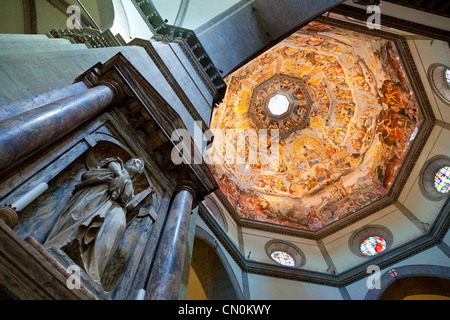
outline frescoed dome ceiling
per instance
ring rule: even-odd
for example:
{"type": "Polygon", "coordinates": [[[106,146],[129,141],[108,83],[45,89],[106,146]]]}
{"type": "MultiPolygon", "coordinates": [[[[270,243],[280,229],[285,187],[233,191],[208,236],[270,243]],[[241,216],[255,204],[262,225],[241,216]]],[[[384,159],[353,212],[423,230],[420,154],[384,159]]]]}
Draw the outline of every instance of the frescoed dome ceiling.
{"type": "Polygon", "coordinates": [[[318,22],[311,22],[227,77],[228,88],[223,102],[215,109],[210,128],[221,132],[260,132],[266,128],[269,132],[267,138],[248,134],[244,162],[225,161],[233,158],[224,143],[236,143],[236,135],[221,139],[216,138],[208,154],[211,169],[224,195],[241,218],[312,231],[318,230],[349,215],[357,215],[359,210],[374,205],[388,195],[421,125],[423,116],[394,41],[318,22]],[[251,152],[255,152],[262,160],[266,149],[274,154],[279,149],[277,164],[265,161],[249,161],[251,152]]]}

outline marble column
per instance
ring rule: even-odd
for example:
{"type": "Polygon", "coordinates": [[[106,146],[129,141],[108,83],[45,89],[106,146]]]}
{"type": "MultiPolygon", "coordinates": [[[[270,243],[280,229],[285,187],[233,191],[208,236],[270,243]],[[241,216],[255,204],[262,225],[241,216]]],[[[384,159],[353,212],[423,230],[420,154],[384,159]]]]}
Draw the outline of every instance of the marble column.
{"type": "Polygon", "coordinates": [[[168,214],[166,224],[164,228],[161,240],[157,250],[147,289],[148,295],[151,300],[177,300],[181,283],[186,251],[188,240],[189,225],[193,202],[195,199],[195,186],[190,182],[186,181],[177,188],[175,195],[168,214]]]}
{"type": "Polygon", "coordinates": [[[103,85],[101,84],[85,91],[20,114],[8,119],[0,121],[0,174],[14,165],[24,160],[52,143],[94,116],[109,106],[114,99],[117,92],[109,85],[103,85]]]}

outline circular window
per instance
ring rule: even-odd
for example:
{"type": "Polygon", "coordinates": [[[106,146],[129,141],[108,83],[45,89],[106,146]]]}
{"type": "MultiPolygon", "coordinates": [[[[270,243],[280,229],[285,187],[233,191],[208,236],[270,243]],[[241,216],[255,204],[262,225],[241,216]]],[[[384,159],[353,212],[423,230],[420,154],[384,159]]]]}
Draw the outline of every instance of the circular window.
{"type": "Polygon", "coordinates": [[[349,247],[352,252],[356,255],[362,257],[373,257],[373,256],[386,251],[389,249],[393,242],[393,235],[389,229],[381,225],[370,225],[359,229],[354,232],[351,236],[349,240],[349,247]]]}
{"type": "Polygon", "coordinates": [[[434,180],[434,185],[437,191],[444,194],[449,192],[450,190],[450,167],[448,166],[441,168],[436,174],[434,180]]]}
{"type": "Polygon", "coordinates": [[[266,243],[265,248],[266,254],[270,257],[272,261],[283,266],[289,267],[296,268],[302,267],[306,262],[305,256],[301,250],[292,244],[286,241],[278,240],[272,240],[266,243]]]}
{"type": "Polygon", "coordinates": [[[269,111],[274,115],[278,116],[283,114],[287,112],[289,107],[289,101],[285,95],[277,94],[276,95],[272,97],[269,101],[268,106],[269,111]]]}
{"type": "Polygon", "coordinates": [[[271,258],[276,262],[282,265],[291,267],[295,265],[295,261],[287,252],[281,251],[275,251],[271,253],[271,258]]]}
{"type": "Polygon", "coordinates": [[[450,68],[445,65],[439,63],[435,63],[429,67],[427,76],[433,90],[438,96],[448,104],[450,103],[450,68]]]}
{"type": "Polygon", "coordinates": [[[365,255],[368,256],[372,256],[379,253],[384,251],[386,248],[386,242],[383,238],[374,236],[368,238],[363,241],[360,247],[361,252],[365,255]]]}
{"type": "Polygon", "coordinates": [[[438,155],[429,159],[424,165],[420,173],[419,186],[422,193],[427,199],[434,201],[439,201],[446,197],[450,194],[450,158],[445,155],[438,155]]]}

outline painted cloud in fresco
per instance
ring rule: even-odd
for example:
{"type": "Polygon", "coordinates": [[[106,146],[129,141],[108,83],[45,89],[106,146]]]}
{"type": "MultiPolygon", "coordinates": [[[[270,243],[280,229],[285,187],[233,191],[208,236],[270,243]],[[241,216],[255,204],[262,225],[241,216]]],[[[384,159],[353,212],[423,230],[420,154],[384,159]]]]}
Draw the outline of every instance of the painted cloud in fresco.
{"type": "MultiPolygon", "coordinates": [[[[317,230],[341,218],[386,196],[394,180],[421,122],[421,115],[396,50],[395,44],[391,41],[316,22],[312,22],[232,74],[227,77],[228,89],[222,104],[214,112],[211,127],[217,129],[259,129],[249,116],[253,88],[274,76],[280,74],[302,79],[313,102],[310,112],[309,126],[294,132],[280,141],[280,165],[276,168],[258,164],[241,165],[227,164],[210,166],[222,191],[240,216],[244,218],[308,230],[317,230]]],[[[226,151],[222,145],[213,143],[212,158],[226,151]]],[[[258,141],[251,141],[250,147],[256,148],[258,141]]]]}

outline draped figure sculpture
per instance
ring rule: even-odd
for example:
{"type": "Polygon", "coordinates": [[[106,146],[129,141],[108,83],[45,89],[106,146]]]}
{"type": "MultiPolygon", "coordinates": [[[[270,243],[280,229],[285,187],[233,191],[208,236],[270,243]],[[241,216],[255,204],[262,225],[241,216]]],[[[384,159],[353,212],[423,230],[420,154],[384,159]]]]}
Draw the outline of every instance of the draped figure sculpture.
{"type": "Polygon", "coordinates": [[[121,159],[117,157],[103,159],[95,169],[88,170],[81,177],[81,182],[75,186],[74,193],[61,212],[52,230],[43,245],[47,248],[54,246],[61,248],[72,260],[85,270],[94,281],[101,286],[102,276],[118,245],[125,232],[127,225],[126,215],[131,201],[134,197],[133,180],[143,172],[144,162],[138,158],[133,158],[124,165],[121,159]]]}

